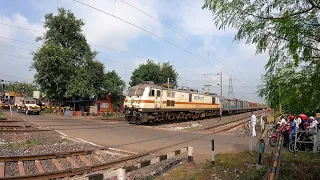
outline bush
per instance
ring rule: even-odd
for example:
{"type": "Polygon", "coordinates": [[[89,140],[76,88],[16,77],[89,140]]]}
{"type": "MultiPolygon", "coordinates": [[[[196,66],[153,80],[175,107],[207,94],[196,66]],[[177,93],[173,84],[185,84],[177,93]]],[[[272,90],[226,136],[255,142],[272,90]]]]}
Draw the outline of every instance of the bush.
{"type": "Polygon", "coordinates": [[[51,113],[51,109],[46,109],[48,108],[45,109],[41,111],[45,113],[48,114],[46,113],[51,113]]]}

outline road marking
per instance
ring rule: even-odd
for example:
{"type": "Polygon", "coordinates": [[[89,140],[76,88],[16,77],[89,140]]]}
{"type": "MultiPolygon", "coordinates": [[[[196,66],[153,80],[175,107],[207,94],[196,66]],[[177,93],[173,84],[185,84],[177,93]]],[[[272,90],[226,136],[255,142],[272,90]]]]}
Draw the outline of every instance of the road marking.
{"type": "Polygon", "coordinates": [[[114,148],[109,147],[111,148],[107,148],[111,150],[119,151],[122,152],[120,151],[133,154],[139,154],[136,152],[128,151],[114,148]]]}
{"type": "Polygon", "coordinates": [[[102,147],[104,146],[98,145],[96,144],[82,139],[80,138],[76,138],[76,139],[86,143],[90,144],[94,146],[102,147]]]}
{"type": "Polygon", "coordinates": [[[65,134],[60,131],[56,130],[55,131],[64,136],[69,136],[65,134]]]}

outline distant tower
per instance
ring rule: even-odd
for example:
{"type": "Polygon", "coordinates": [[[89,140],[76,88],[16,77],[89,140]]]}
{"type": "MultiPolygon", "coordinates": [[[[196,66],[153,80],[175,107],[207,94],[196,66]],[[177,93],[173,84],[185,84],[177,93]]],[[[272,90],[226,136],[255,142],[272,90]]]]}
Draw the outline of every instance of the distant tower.
{"type": "Polygon", "coordinates": [[[231,76],[229,79],[229,84],[228,97],[234,97],[233,87],[232,78],[231,76]]]}

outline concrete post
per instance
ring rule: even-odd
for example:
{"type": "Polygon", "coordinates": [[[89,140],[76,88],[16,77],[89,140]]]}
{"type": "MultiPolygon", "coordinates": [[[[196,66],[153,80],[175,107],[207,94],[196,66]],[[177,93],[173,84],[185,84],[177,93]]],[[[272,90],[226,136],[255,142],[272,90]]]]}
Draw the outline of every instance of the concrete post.
{"type": "Polygon", "coordinates": [[[188,162],[193,162],[193,147],[192,146],[188,146],[188,162]]]}
{"type": "Polygon", "coordinates": [[[212,148],[212,166],[214,166],[214,140],[211,140],[212,148]]]}
{"type": "Polygon", "coordinates": [[[313,147],[313,153],[317,153],[318,150],[317,149],[318,145],[317,147],[317,134],[314,134],[313,137],[313,142],[314,140],[313,144],[314,142],[313,147]]]}
{"type": "Polygon", "coordinates": [[[10,112],[12,118],[12,109],[11,105],[9,105],[10,107],[10,112]]]}
{"type": "Polygon", "coordinates": [[[125,169],[121,168],[117,169],[117,176],[118,180],[126,180],[126,174],[125,169]]]}

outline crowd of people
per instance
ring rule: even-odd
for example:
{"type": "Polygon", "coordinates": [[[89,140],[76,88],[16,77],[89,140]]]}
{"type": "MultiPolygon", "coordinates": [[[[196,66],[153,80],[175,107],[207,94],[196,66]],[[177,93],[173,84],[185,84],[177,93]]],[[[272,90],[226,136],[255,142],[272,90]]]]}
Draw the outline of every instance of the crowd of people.
{"type": "Polygon", "coordinates": [[[292,115],[288,115],[286,118],[284,115],[280,114],[276,124],[277,124],[277,128],[283,128],[284,130],[283,132],[284,136],[288,136],[290,144],[292,141],[293,136],[296,134],[296,131],[301,130],[317,130],[319,125],[320,125],[320,122],[317,121],[315,117],[311,116],[309,117],[304,114],[292,115]]]}

